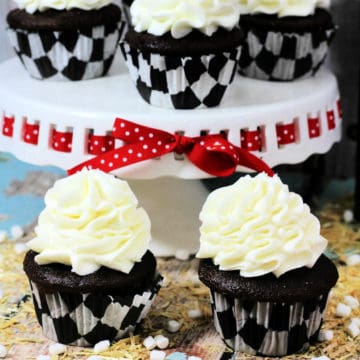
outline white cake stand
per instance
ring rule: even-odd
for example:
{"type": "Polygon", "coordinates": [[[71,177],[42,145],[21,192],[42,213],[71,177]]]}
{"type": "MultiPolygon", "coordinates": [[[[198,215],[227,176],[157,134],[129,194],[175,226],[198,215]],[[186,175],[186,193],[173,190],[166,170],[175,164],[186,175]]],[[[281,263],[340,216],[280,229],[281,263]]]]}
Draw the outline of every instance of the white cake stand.
{"type": "MultiPolygon", "coordinates": [[[[23,161],[39,165],[52,165],[68,169],[94,156],[89,149],[90,137],[96,135],[102,138],[111,132],[114,119],[118,117],[173,133],[180,131],[189,137],[207,133],[224,133],[230,142],[238,146],[246,147],[272,167],[281,164],[301,163],[314,153],[326,153],[341,136],[341,115],[338,86],[335,77],[327,70],[320,71],[315,77],[290,83],[279,83],[259,81],[237,76],[233,87],[229,89],[221,106],[217,108],[193,110],[175,110],[152,107],[141,99],[131,81],[124,64],[119,60],[115,63],[109,77],[79,82],[47,82],[31,79],[16,58],[0,64],[0,109],[3,115],[0,125],[0,151],[10,152],[23,161]],[[55,134],[63,134],[72,141],[68,149],[59,150],[54,139],[55,134]],[[28,141],[28,130],[36,132],[36,143],[28,141]],[[258,142],[255,147],[250,142],[255,133],[258,142]]],[[[182,156],[168,153],[160,159],[149,160],[116,170],[114,174],[129,180],[142,205],[149,211],[153,225],[153,251],[160,256],[173,255],[178,249],[187,249],[191,254],[198,248],[198,214],[208,192],[199,181],[188,181],[184,179],[198,179],[210,177],[182,156]]],[[[122,142],[116,141],[116,147],[121,146],[122,142]]],[[[240,167],[237,171],[249,171],[240,167]]]]}

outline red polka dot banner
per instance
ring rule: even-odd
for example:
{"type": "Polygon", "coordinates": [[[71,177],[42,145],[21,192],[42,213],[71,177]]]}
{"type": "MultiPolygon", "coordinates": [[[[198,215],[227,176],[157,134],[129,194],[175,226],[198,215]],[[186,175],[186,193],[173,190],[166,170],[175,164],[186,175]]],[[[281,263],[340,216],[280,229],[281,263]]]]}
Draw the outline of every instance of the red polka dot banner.
{"type": "Polygon", "coordinates": [[[185,154],[192,163],[202,170],[214,176],[222,177],[232,175],[236,170],[237,166],[243,166],[258,172],[265,172],[271,176],[274,174],[267,164],[259,158],[252,154],[248,150],[233,145],[220,134],[211,134],[195,137],[189,137],[177,134],[172,134],[165,131],[141,125],[119,118],[115,120],[112,137],[121,140],[126,144],[119,148],[107,151],[67,171],[70,175],[85,168],[90,169],[99,169],[103,171],[108,172],[133,164],[158,157],[173,152],[180,154],[185,154]]]}

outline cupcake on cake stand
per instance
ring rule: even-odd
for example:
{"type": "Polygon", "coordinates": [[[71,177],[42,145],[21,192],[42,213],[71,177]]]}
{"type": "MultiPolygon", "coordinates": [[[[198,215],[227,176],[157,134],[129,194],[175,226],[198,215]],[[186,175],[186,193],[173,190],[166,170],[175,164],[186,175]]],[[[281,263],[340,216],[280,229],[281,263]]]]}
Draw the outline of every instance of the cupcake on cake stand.
{"type": "MultiPolygon", "coordinates": [[[[234,0],[229,7],[218,3],[220,18],[212,24],[213,15],[205,3],[198,3],[200,13],[205,11],[206,24],[195,29],[186,27],[187,21],[171,30],[171,39],[167,28],[164,37],[152,37],[155,43],[160,39],[164,52],[152,47],[144,52],[142,44],[144,14],[148,14],[146,2],[138,2],[133,11],[138,20],[135,37],[126,36],[121,48],[130,71],[126,69],[125,63],[117,58],[108,76],[95,79],[76,82],[39,81],[29,77],[17,59],[12,59],[0,65],[0,108],[3,115],[0,121],[0,151],[10,152],[23,161],[41,165],[49,164],[68,170],[77,166],[98,167],[129,180],[141,203],[152,217],[153,250],[156,255],[169,256],[182,249],[194,254],[198,248],[198,215],[208,192],[198,179],[230,174],[235,171],[244,172],[251,170],[261,171],[260,160],[272,167],[281,164],[293,164],[305,161],[310,155],[325,153],[341,138],[341,111],[337,81],[330,71],[321,70],[315,76],[293,82],[269,82],[243,77],[234,73],[240,54],[238,41],[226,41],[233,30],[240,39],[241,31],[237,28],[240,11],[238,1],[234,0]],[[147,102],[193,110],[179,110],[152,106],[141,99],[131,80],[147,102]],[[201,39],[207,36],[210,40],[199,49],[193,46],[193,37],[201,39]],[[189,154],[188,150],[197,147],[198,154],[189,154]],[[214,50],[213,43],[221,45],[221,51],[214,50]],[[217,105],[221,101],[220,107],[204,108],[195,107],[217,105]],[[219,156],[215,162],[213,154],[214,147],[219,156]],[[183,79],[176,84],[167,79],[183,79]],[[127,120],[115,122],[116,117],[127,120]],[[177,47],[176,40],[185,46],[177,47]]],[[[15,48],[24,44],[17,35],[14,39],[15,48]]],[[[92,30],[92,38],[97,38],[102,31],[92,30]]],[[[318,45],[325,49],[326,43],[318,40],[318,45]]],[[[188,14],[177,14],[187,19],[188,14]]],[[[34,44],[29,34],[29,44],[34,44]]],[[[281,58],[278,63],[288,63],[281,58]]],[[[289,49],[284,40],[283,47],[289,49]]],[[[151,11],[158,11],[151,6],[151,11]]]]}

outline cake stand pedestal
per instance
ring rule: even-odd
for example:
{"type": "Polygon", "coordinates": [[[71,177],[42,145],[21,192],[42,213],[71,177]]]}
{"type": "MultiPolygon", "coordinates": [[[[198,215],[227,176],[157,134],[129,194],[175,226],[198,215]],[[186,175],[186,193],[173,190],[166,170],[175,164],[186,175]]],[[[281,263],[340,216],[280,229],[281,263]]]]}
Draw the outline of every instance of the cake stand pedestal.
{"type": "MultiPolygon", "coordinates": [[[[275,83],[249,79],[237,75],[220,108],[185,110],[162,109],[150,106],[141,99],[131,81],[124,64],[118,58],[108,77],[80,82],[47,82],[31,79],[16,58],[0,64],[0,109],[3,115],[0,124],[0,151],[10,152],[23,161],[39,165],[54,165],[66,170],[107,150],[123,146],[122,142],[111,137],[114,119],[118,117],[173,133],[180,133],[190,136],[221,133],[232,143],[250,151],[272,167],[281,164],[292,164],[302,162],[315,153],[326,153],[341,136],[341,113],[338,86],[334,75],[325,69],[312,78],[288,83],[275,83]]],[[[200,179],[210,177],[181,155],[170,153],[158,159],[149,160],[115,170],[113,174],[129,180],[141,203],[151,216],[154,236],[153,247],[157,255],[172,255],[179,249],[186,249],[192,253],[198,248],[198,213],[208,193],[199,181],[188,181],[184,179],[200,179]]],[[[249,171],[238,166],[238,171],[249,171]]]]}

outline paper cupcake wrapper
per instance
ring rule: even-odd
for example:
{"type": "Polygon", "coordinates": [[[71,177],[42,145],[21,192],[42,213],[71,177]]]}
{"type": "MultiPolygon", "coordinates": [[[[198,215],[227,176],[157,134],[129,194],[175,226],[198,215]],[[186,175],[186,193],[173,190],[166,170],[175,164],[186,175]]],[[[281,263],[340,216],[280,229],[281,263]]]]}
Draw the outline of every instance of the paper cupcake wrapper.
{"type": "Polygon", "coordinates": [[[227,88],[233,81],[236,70],[237,63],[240,55],[240,47],[228,52],[192,57],[180,57],[163,55],[151,53],[144,53],[132,47],[126,42],[119,43],[130,73],[131,77],[143,99],[150,104],[161,107],[180,109],[191,109],[203,107],[213,107],[219,105],[227,88]]]}
{"type": "Polygon", "coordinates": [[[106,75],[113,61],[117,48],[118,43],[125,24],[124,20],[114,24],[108,24],[94,27],[88,30],[70,31],[30,31],[19,29],[8,28],[8,33],[10,41],[16,53],[29,74],[33,77],[38,79],[57,80],[86,80],[106,75]]]}
{"type": "Polygon", "coordinates": [[[39,288],[35,282],[30,281],[36,315],[39,322],[42,327],[44,336],[56,342],[69,345],[84,346],[91,346],[102,340],[108,340],[113,341],[127,336],[129,333],[134,331],[136,327],[146,316],[162,284],[163,277],[159,274],[155,277],[151,287],[142,293],[130,296],[116,296],[106,295],[99,293],[77,294],[65,292],[43,293],[39,288]]]}
{"type": "Polygon", "coordinates": [[[322,324],[327,301],[328,294],[321,295],[320,297],[303,302],[287,303],[276,303],[266,302],[244,301],[211,291],[211,300],[214,318],[215,328],[220,335],[227,346],[237,352],[238,351],[264,356],[282,356],[304,351],[313,343],[317,341],[319,331],[322,324]]]}
{"type": "Polygon", "coordinates": [[[287,81],[313,76],[319,69],[324,62],[328,51],[328,47],[333,38],[335,33],[335,29],[330,29],[326,31],[300,34],[293,33],[269,32],[252,29],[247,31],[240,58],[239,65],[239,72],[248,77],[264,80],[287,81]]]}

